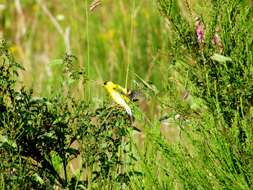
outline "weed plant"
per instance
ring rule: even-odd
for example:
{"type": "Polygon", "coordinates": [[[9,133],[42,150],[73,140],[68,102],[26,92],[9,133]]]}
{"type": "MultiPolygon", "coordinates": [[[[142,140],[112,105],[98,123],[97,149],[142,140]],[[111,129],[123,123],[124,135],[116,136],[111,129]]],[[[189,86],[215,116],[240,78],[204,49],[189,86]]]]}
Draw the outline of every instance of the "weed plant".
{"type": "MultiPolygon", "coordinates": [[[[194,13],[188,1],[185,1],[183,10],[178,1],[168,0],[158,0],[159,8],[164,17],[168,20],[171,32],[169,50],[171,57],[169,61],[171,74],[168,88],[179,91],[183,88],[189,92],[188,97],[175,97],[176,92],[172,97],[179,101],[173,101],[169,98],[165,103],[182,115],[183,119],[190,121],[182,130],[182,141],[175,147],[169,146],[159,138],[154,138],[154,143],[161,152],[168,166],[163,166],[165,173],[173,179],[172,183],[173,188],[186,189],[252,189],[252,183],[252,140],[252,118],[251,114],[252,104],[252,75],[251,71],[252,65],[252,5],[247,1],[208,1],[208,13],[202,17],[194,18],[201,15],[201,11],[194,13]],[[174,72],[178,73],[176,82],[173,76],[174,72]],[[185,14],[191,15],[190,19],[185,17],[185,14]]],[[[167,182],[161,181],[160,188],[162,189],[167,182]]]]}
{"type": "MultiPolygon", "coordinates": [[[[134,157],[130,152],[131,148],[127,137],[130,132],[129,127],[131,124],[127,116],[119,110],[106,108],[102,108],[93,113],[87,111],[88,105],[82,101],[77,103],[70,96],[64,97],[64,95],[56,96],[51,99],[33,97],[32,91],[28,91],[23,88],[20,90],[15,90],[15,84],[19,69],[23,67],[16,62],[9,50],[5,41],[2,41],[0,49],[1,63],[1,81],[0,92],[1,94],[0,141],[1,163],[0,161],[1,185],[1,189],[48,189],[63,188],[78,189],[93,188],[100,189],[104,186],[108,189],[115,187],[120,187],[129,183],[130,170],[125,166],[130,166],[134,157]],[[69,170],[73,164],[71,161],[81,155],[81,164],[76,172],[69,170]],[[80,148],[75,148],[71,145],[76,141],[80,148]]],[[[67,56],[65,60],[67,71],[70,77],[76,76],[76,70],[68,70],[68,66],[72,64],[71,56],[67,56]]],[[[79,75],[84,73],[78,72],[79,75]]]]}
{"type": "MultiPolygon", "coordinates": [[[[18,88],[16,80],[23,67],[16,62],[6,42],[2,41],[0,48],[0,154],[0,189],[154,189],[252,189],[253,174],[252,99],[252,38],[252,5],[250,1],[222,0],[197,1],[196,6],[190,1],[166,0],[157,0],[157,6],[164,20],[150,16],[146,11],[146,6],[140,17],[136,16],[142,4],[134,0],[130,12],[128,12],[120,0],[116,2],[114,12],[121,20],[114,19],[112,23],[118,31],[107,30],[104,35],[95,33],[98,29],[95,23],[102,18],[103,12],[96,16],[87,12],[87,0],[85,6],[85,26],[78,22],[70,22],[81,42],[73,45],[79,53],[83,48],[87,52],[86,57],[67,54],[61,59],[54,59],[51,63],[53,76],[46,89],[46,97],[36,97],[32,90],[28,90],[24,87],[18,88]],[[98,105],[98,99],[91,98],[92,85],[86,85],[94,79],[108,76],[126,84],[132,79],[143,84],[141,94],[155,102],[158,112],[147,118],[148,113],[156,111],[143,111],[135,106],[134,111],[136,122],[141,126],[144,139],[140,144],[135,144],[131,123],[122,109],[113,107],[105,102],[98,105]],[[178,139],[173,142],[168,142],[162,133],[163,124],[165,129],[174,128],[179,130],[178,139]],[[74,84],[80,84],[86,93],[84,100],[77,99],[74,84]],[[155,26],[145,30],[146,25],[141,22],[149,18],[155,26]],[[115,51],[112,55],[107,55],[108,44],[112,44],[115,51]],[[102,67],[107,68],[102,73],[97,64],[103,62],[102,67]],[[78,29],[83,27],[85,31],[85,39],[78,29]],[[125,18],[127,12],[132,16],[125,18]],[[151,63],[146,65],[140,64],[145,62],[151,63]],[[73,171],[74,165],[79,169],[73,171]],[[145,81],[152,80],[153,84],[145,81]],[[96,72],[92,74],[92,67],[96,72]],[[128,34],[126,29],[131,29],[128,34]],[[93,31],[94,35],[88,35],[93,31]]],[[[75,11],[84,7],[78,6],[76,1],[71,1],[75,11]]],[[[34,28],[30,33],[36,35],[34,28]]],[[[71,19],[76,19],[75,14],[71,19]]],[[[43,8],[44,4],[38,4],[43,8]]]]}

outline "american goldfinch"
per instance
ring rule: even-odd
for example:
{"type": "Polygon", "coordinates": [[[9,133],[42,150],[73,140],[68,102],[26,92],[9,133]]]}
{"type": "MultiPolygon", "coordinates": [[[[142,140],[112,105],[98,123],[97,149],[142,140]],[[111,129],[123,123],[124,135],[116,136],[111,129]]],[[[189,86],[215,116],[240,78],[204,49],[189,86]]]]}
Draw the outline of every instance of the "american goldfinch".
{"type": "Polygon", "coordinates": [[[128,96],[128,92],[126,88],[121,87],[121,86],[110,81],[106,82],[104,82],[104,86],[107,91],[113,100],[119,105],[124,108],[130,117],[132,121],[133,117],[131,109],[129,105],[127,104],[130,100],[128,96]]]}

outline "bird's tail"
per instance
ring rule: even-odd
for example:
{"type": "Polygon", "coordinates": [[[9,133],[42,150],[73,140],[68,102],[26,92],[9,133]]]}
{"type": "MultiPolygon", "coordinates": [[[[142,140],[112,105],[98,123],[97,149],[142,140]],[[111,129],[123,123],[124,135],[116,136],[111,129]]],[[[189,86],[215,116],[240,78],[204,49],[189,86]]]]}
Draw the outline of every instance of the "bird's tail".
{"type": "Polygon", "coordinates": [[[130,107],[126,104],[125,107],[125,109],[127,113],[130,117],[133,117],[133,115],[130,107]]]}
{"type": "Polygon", "coordinates": [[[128,106],[126,107],[125,108],[125,109],[129,117],[129,119],[131,123],[132,128],[137,131],[140,132],[141,132],[141,130],[134,126],[134,121],[135,119],[133,115],[130,107],[128,106]]]}
{"type": "Polygon", "coordinates": [[[131,122],[132,124],[134,122],[134,118],[130,107],[126,104],[125,109],[128,115],[131,122]]]}

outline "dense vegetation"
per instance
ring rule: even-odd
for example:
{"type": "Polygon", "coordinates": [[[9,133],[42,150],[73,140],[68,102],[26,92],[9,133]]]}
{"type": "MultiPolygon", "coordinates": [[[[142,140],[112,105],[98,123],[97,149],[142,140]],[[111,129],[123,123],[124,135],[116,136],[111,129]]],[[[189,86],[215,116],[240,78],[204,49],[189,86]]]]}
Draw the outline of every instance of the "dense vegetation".
{"type": "Polygon", "coordinates": [[[83,1],[79,6],[78,1],[63,1],[62,5],[55,1],[45,2],[41,0],[33,2],[16,0],[15,3],[3,2],[3,13],[1,29],[3,32],[0,49],[0,189],[253,189],[253,133],[252,129],[253,107],[252,95],[253,91],[253,37],[253,9],[251,1],[228,0],[190,1],[165,0],[115,1],[83,1]],[[136,90],[139,96],[139,101],[131,104],[135,119],[134,125],[123,109],[112,104],[112,100],[107,97],[102,85],[107,79],[136,90]],[[141,133],[133,129],[133,125],[141,130],[141,133]]]}

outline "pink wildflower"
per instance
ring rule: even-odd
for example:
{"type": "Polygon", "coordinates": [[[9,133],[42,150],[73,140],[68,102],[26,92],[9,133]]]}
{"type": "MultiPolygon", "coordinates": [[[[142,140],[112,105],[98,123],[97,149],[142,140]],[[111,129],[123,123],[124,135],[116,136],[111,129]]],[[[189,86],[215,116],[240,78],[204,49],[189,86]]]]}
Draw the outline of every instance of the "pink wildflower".
{"type": "Polygon", "coordinates": [[[218,33],[215,33],[212,40],[212,43],[216,46],[222,50],[223,50],[223,45],[221,41],[220,36],[219,37],[218,33]]]}
{"type": "Polygon", "coordinates": [[[201,21],[200,17],[196,17],[195,22],[195,29],[197,37],[199,43],[203,43],[204,41],[204,26],[202,22],[201,21]]]}

